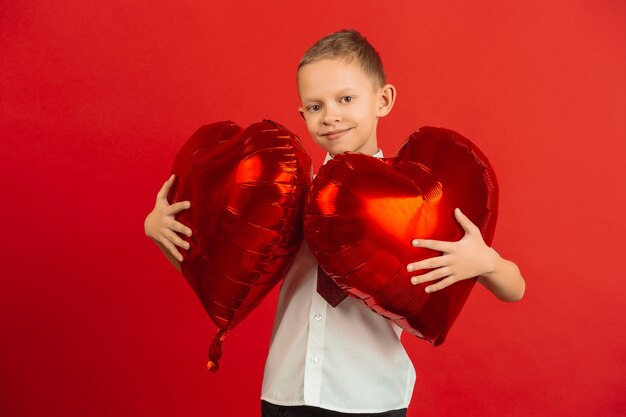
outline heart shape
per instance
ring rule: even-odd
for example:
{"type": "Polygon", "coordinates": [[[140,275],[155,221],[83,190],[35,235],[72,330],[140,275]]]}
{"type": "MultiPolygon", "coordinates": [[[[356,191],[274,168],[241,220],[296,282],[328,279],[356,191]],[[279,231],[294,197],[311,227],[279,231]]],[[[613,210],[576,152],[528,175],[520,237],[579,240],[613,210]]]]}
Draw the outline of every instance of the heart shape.
{"type": "Polygon", "coordinates": [[[167,199],[171,203],[187,200],[191,201],[191,208],[178,213],[177,220],[192,229],[192,236],[182,238],[190,243],[190,249],[182,252],[184,260],[181,264],[181,271],[210,317],[219,329],[210,347],[208,368],[217,372],[222,343],[227,332],[243,320],[284,276],[293,261],[302,241],[303,208],[311,183],[311,162],[298,137],[283,126],[268,119],[243,129],[231,121],[219,122],[203,126],[187,141],[177,154],[172,171],[177,177],[167,199]]]}
{"type": "Polygon", "coordinates": [[[322,167],[313,182],[309,201],[306,209],[304,230],[306,240],[320,265],[337,284],[352,296],[361,300],[372,310],[393,321],[406,330],[436,345],[442,344],[475,283],[476,278],[461,281],[429,295],[423,289],[433,282],[414,285],[410,283],[410,277],[416,275],[405,270],[409,263],[439,255],[432,250],[411,246],[414,237],[450,241],[463,238],[464,232],[453,216],[456,206],[479,228],[486,243],[491,245],[497,216],[498,188],[494,171],[483,153],[467,139],[452,130],[433,127],[422,127],[408,138],[394,158],[378,158],[356,153],[345,153],[337,156],[322,167]]]}

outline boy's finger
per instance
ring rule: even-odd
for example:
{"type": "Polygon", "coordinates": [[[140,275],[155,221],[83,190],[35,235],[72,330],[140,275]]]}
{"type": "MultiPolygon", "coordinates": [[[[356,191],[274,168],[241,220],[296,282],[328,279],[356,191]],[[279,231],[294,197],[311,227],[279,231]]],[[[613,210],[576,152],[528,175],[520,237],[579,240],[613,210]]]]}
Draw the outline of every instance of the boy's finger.
{"type": "Polygon", "coordinates": [[[172,221],[168,224],[169,228],[179,233],[185,234],[186,236],[191,237],[192,233],[192,230],[183,224],[175,220],[170,220],[172,221]]]}
{"type": "Polygon", "coordinates": [[[435,284],[425,287],[425,292],[430,293],[441,290],[451,285],[456,282],[455,278],[452,276],[448,276],[448,277],[442,280],[435,284]]]}
{"type": "Polygon", "coordinates": [[[172,215],[177,213],[183,210],[190,208],[191,205],[189,201],[181,201],[183,202],[179,202],[172,204],[165,208],[165,213],[168,215],[172,215]]]}
{"type": "Polygon", "coordinates": [[[182,238],[172,231],[168,229],[164,233],[167,239],[175,245],[184,249],[189,249],[190,247],[189,243],[183,240],[182,238]]]}
{"type": "Polygon", "coordinates": [[[183,258],[179,251],[176,248],[170,241],[164,238],[160,240],[160,241],[179,262],[183,262],[183,258]]]}
{"type": "Polygon", "coordinates": [[[410,282],[414,285],[420,284],[426,282],[433,281],[439,279],[444,278],[450,275],[451,271],[448,267],[443,267],[434,270],[422,275],[412,277],[410,282]]]}
{"type": "Polygon", "coordinates": [[[430,249],[441,252],[450,252],[451,248],[451,243],[449,242],[435,240],[425,239],[415,239],[411,242],[413,247],[417,247],[430,249]]]}
{"type": "Polygon", "coordinates": [[[454,212],[457,221],[462,227],[466,233],[473,232],[477,229],[477,227],[464,213],[463,214],[459,208],[456,208],[454,212]]]}
{"type": "Polygon", "coordinates": [[[157,200],[166,199],[167,199],[167,195],[173,183],[175,176],[176,175],[172,174],[167,181],[163,184],[161,188],[157,194],[157,200]]]}
{"type": "Polygon", "coordinates": [[[448,265],[449,261],[449,256],[445,255],[440,255],[442,256],[438,256],[422,260],[417,262],[411,263],[407,265],[407,271],[411,272],[412,271],[416,271],[426,269],[432,269],[437,268],[448,265]]]}

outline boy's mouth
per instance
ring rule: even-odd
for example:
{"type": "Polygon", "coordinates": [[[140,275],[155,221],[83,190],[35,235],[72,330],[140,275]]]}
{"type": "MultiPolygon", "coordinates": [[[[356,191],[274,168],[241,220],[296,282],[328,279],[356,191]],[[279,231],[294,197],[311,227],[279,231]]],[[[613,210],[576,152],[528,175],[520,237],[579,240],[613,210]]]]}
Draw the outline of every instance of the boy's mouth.
{"type": "Polygon", "coordinates": [[[320,135],[323,136],[329,139],[335,139],[341,136],[353,128],[346,128],[348,129],[343,129],[327,132],[320,135]]]}

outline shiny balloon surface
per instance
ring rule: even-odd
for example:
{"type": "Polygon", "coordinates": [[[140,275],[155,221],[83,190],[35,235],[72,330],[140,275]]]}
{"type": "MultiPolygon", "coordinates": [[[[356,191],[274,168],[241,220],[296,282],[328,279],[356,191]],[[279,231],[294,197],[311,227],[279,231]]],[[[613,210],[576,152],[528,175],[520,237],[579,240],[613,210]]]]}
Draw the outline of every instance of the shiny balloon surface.
{"type": "Polygon", "coordinates": [[[231,121],[215,123],[201,127],[184,145],[176,156],[173,171],[177,178],[169,194],[169,204],[189,199],[192,207],[179,213],[177,220],[191,228],[192,236],[182,238],[190,243],[190,249],[181,251],[184,258],[180,269],[212,320],[220,328],[210,348],[208,369],[217,370],[223,340],[227,332],[243,320],[284,276],[301,245],[304,203],[311,185],[311,162],[298,137],[281,125],[267,119],[243,129],[231,121]]]}
{"type": "Polygon", "coordinates": [[[356,153],[345,153],[337,156],[322,167],[314,180],[305,217],[305,238],[322,268],[350,295],[361,300],[371,309],[395,322],[404,329],[436,345],[442,343],[475,284],[476,278],[460,281],[442,290],[429,294],[423,289],[433,282],[415,285],[410,282],[410,277],[429,271],[408,272],[405,267],[410,263],[441,254],[431,250],[412,246],[411,239],[420,238],[455,241],[463,237],[463,230],[454,217],[454,210],[457,206],[480,230],[487,245],[492,242],[497,215],[498,188],[494,171],[481,151],[467,139],[452,130],[432,127],[422,127],[408,138],[395,158],[378,158],[356,153]]]}

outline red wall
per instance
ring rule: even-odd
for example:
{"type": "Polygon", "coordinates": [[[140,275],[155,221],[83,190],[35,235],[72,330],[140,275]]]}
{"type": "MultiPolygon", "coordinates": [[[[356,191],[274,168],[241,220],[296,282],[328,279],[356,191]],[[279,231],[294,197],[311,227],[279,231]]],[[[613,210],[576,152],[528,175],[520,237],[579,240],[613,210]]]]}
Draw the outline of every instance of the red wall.
{"type": "Polygon", "coordinates": [[[431,2],[356,2],[319,1],[315,2],[97,1],[86,0],[57,2],[4,0],[0,9],[0,164],[3,238],[0,244],[2,264],[0,299],[0,414],[6,416],[258,416],[260,387],[276,299],[276,292],[228,337],[218,375],[204,370],[207,348],[214,329],[188,286],[143,233],[143,222],[181,144],[202,124],[230,118],[244,125],[267,117],[288,125],[303,139],[317,167],[323,159],[298,116],[294,69],[306,48],[323,35],[342,28],[356,27],[376,46],[399,93],[394,111],[379,126],[380,145],[390,157],[408,134],[424,124],[452,128],[474,140],[489,157],[498,173],[501,190],[501,211],[494,248],[519,264],[528,284],[524,300],[515,304],[502,304],[481,287],[476,288],[445,344],[437,349],[410,336],[404,339],[419,375],[409,416],[617,416],[626,413],[624,278],[626,107],[626,4],[622,1],[475,1],[431,2]]]}

